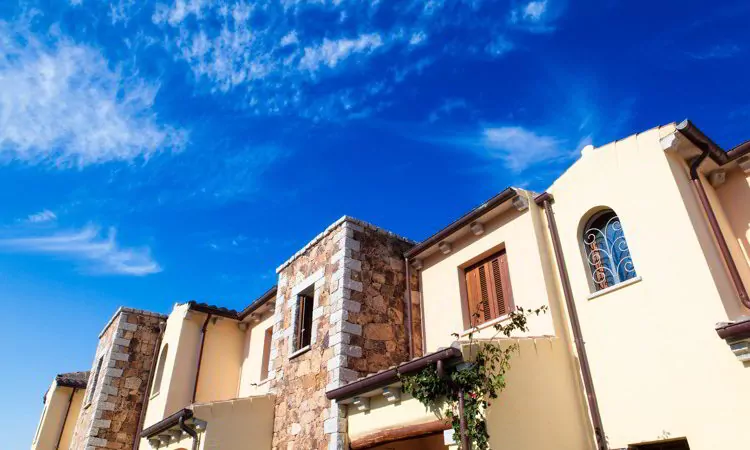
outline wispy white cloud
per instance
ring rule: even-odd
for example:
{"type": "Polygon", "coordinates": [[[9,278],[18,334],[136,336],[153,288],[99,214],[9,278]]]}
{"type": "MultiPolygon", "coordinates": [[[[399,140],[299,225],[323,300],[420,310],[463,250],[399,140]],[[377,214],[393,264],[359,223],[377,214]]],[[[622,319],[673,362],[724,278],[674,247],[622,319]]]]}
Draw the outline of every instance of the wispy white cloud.
{"type": "Polygon", "coordinates": [[[305,48],[304,53],[299,63],[300,68],[314,72],[318,70],[323,66],[334,68],[342,61],[352,55],[357,53],[368,54],[372,52],[383,45],[383,39],[378,33],[370,33],[359,35],[356,39],[345,38],[334,40],[324,39],[320,45],[305,48]]]}
{"type": "Polygon", "coordinates": [[[41,211],[34,214],[32,214],[27,217],[27,221],[31,223],[42,223],[55,221],[57,219],[57,215],[52,211],[45,209],[41,211]]]}
{"type": "Polygon", "coordinates": [[[88,225],[79,230],[59,231],[49,235],[41,235],[7,238],[0,239],[0,250],[22,253],[28,253],[48,255],[76,262],[83,272],[91,274],[108,274],[138,276],[143,276],[157,273],[163,270],[151,256],[149,248],[121,248],[116,241],[116,228],[109,228],[106,234],[102,235],[100,229],[92,225],[88,225]]]}
{"type": "MultiPolygon", "coordinates": [[[[512,10],[476,0],[458,0],[457,5],[448,12],[449,3],[442,0],[395,2],[356,2],[340,0],[266,0],[255,2],[240,0],[162,0],[150,17],[157,30],[149,29],[175,58],[187,63],[200,87],[215,93],[245,94],[244,108],[261,115],[290,113],[303,115],[322,96],[336,96],[346,89],[358,89],[357,83],[363,83],[362,68],[367,65],[369,78],[387,79],[388,84],[396,85],[408,77],[419,77],[443,58],[461,55],[465,58],[501,57],[514,47],[511,30],[532,24],[537,28],[549,27],[555,15],[548,13],[553,0],[525,3],[518,10],[519,24],[510,24],[503,20],[512,10]],[[383,21],[382,11],[395,13],[395,21],[383,21]],[[459,30],[472,30],[464,40],[455,38],[459,30]],[[443,35],[448,42],[439,44],[443,35]]],[[[362,98],[363,103],[346,103],[349,109],[338,108],[338,117],[351,117],[373,107],[373,103],[384,104],[389,91],[383,90],[380,98],[362,98]]]]}
{"type": "Polygon", "coordinates": [[[550,5],[549,0],[532,0],[532,1],[524,3],[511,10],[508,18],[508,22],[517,28],[536,33],[545,33],[554,31],[555,27],[553,26],[552,22],[557,19],[561,12],[562,6],[558,0],[555,8],[550,5]]]}
{"type": "Polygon", "coordinates": [[[490,160],[500,160],[504,166],[515,172],[521,172],[541,162],[546,162],[568,156],[573,153],[564,147],[564,141],[554,136],[544,134],[519,126],[501,126],[486,128],[482,131],[482,135],[477,143],[477,150],[490,160]]]}
{"type": "Polygon", "coordinates": [[[106,58],[96,49],[75,43],[52,29],[44,39],[33,33],[24,25],[0,22],[0,161],[20,161],[35,164],[52,164],[60,167],[83,166],[111,161],[131,161],[148,158],[163,150],[179,150],[186,144],[186,133],[182,130],[160,124],[153,108],[158,86],[137,77],[124,75],[120,69],[112,69],[106,58]]]}
{"type": "Polygon", "coordinates": [[[442,117],[450,115],[453,111],[461,109],[466,109],[468,106],[465,100],[460,98],[450,98],[443,101],[440,106],[431,112],[428,117],[428,122],[435,122],[442,117]]]}
{"type": "Polygon", "coordinates": [[[726,59],[735,57],[742,53],[742,49],[739,45],[732,43],[722,44],[716,45],[702,51],[697,50],[686,52],[686,55],[695,60],[707,60],[726,59]]]}

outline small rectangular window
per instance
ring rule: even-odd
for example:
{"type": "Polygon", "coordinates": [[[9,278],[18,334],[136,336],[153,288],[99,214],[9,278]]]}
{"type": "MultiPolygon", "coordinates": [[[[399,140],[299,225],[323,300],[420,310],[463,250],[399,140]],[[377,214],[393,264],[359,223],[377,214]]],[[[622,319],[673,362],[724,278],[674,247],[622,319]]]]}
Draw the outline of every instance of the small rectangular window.
{"type": "Polygon", "coordinates": [[[506,252],[502,251],[493,255],[486,259],[469,267],[465,271],[467,302],[467,306],[470,318],[469,326],[475,326],[507,314],[514,308],[506,252]]]}
{"type": "Polygon", "coordinates": [[[306,294],[299,294],[297,301],[297,317],[295,335],[295,350],[299,350],[310,345],[311,341],[312,331],[313,296],[306,294]]]}
{"type": "Polygon", "coordinates": [[[86,404],[89,405],[93,400],[97,386],[97,384],[103,362],[103,357],[100,357],[98,361],[97,366],[90,384],[90,388],[88,394],[86,404]]]}
{"type": "Polygon", "coordinates": [[[273,328],[271,327],[266,330],[264,334],[264,342],[262,358],[260,372],[260,381],[268,379],[268,368],[270,359],[270,355],[272,340],[273,328]]]}

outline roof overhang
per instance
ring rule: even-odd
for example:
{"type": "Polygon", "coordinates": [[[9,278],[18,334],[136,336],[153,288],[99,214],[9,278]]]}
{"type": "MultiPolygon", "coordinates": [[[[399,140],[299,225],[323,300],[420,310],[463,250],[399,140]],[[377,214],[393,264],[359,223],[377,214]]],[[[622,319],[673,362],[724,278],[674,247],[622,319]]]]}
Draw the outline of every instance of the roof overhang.
{"type": "Polygon", "coordinates": [[[499,215],[508,210],[511,206],[511,201],[518,196],[519,192],[516,188],[509,187],[468,212],[447,226],[415,246],[405,253],[405,257],[409,259],[423,258],[432,254],[439,250],[439,246],[450,239],[455,239],[464,235],[471,233],[471,225],[481,219],[487,219],[491,216],[499,215]]]}
{"type": "Polygon", "coordinates": [[[186,421],[193,418],[193,411],[188,408],[184,408],[154,424],[144,429],[140,435],[143,438],[150,439],[171,429],[179,426],[180,420],[186,421]]]}
{"type": "Polygon", "coordinates": [[[735,162],[744,168],[750,167],[750,141],[747,141],[728,150],[724,149],[717,144],[694,124],[690,120],[686,119],[675,126],[675,137],[680,137],[692,145],[681,145],[680,139],[676,142],[672,139],[667,139],[663,146],[665,150],[670,148],[675,150],[687,161],[691,160],[698,156],[703,152],[708,152],[710,165],[707,167],[709,172],[716,169],[729,165],[735,162]]]}
{"type": "Polygon", "coordinates": [[[448,347],[401,364],[395,367],[367,376],[343,386],[326,392],[326,397],[331,400],[336,400],[341,404],[351,403],[355,397],[370,397],[383,394],[385,388],[396,385],[401,385],[399,376],[419,371],[431,365],[439,362],[449,365],[459,364],[463,359],[461,349],[454,347],[448,347]]]}
{"type": "Polygon", "coordinates": [[[188,303],[190,311],[198,312],[239,321],[243,321],[247,318],[252,318],[257,313],[273,312],[275,305],[275,298],[277,290],[277,286],[275,285],[258,298],[252,302],[245,308],[239,312],[233,309],[192,301],[188,303]]]}

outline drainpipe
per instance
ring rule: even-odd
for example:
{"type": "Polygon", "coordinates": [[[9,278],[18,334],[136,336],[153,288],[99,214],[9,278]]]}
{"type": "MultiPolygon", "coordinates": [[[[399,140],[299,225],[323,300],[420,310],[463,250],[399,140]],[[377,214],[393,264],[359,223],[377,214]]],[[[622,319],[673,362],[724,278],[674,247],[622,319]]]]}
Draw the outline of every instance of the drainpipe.
{"type": "Polygon", "coordinates": [[[463,388],[459,388],[459,398],[460,432],[461,450],[471,450],[470,442],[468,434],[466,419],[464,409],[464,404],[465,400],[464,397],[465,393],[463,388]]]}
{"type": "Polygon", "coordinates": [[[411,289],[411,271],[409,257],[404,257],[405,267],[405,274],[406,296],[406,320],[407,324],[406,329],[408,344],[408,361],[414,358],[413,342],[413,325],[412,312],[411,289]]]}
{"type": "Polygon", "coordinates": [[[535,202],[543,207],[545,211],[561,282],[572,331],[577,350],[579,364],[587,397],[587,401],[594,429],[598,450],[604,450],[608,449],[597,398],[595,391],[588,358],[583,338],[579,319],[574,301],[570,280],[563,254],[560,239],[552,206],[552,195],[546,192],[536,197],[535,202]]]}
{"type": "Polygon", "coordinates": [[[729,272],[732,283],[741,302],[746,308],[750,309],[750,299],[734,260],[731,254],[724,236],[700,178],[698,172],[699,167],[710,153],[707,147],[698,143],[694,142],[701,149],[702,153],[699,157],[692,162],[690,168],[690,176],[692,184],[695,186],[700,202],[707,216],[709,224],[722,256],[729,272]]]}
{"type": "Polygon", "coordinates": [[[179,419],[179,425],[180,429],[189,435],[192,439],[192,450],[197,450],[198,440],[197,432],[191,427],[184,423],[185,418],[182,415],[179,419]]]}
{"type": "Polygon", "coordinates": [[[77,388],[72,388],[72,391],[70,395],[69,400],[64,417],[62,425],[57,441],[55,448],[57,450],[59,449],[61,441],[65,428],[65,427],[72,404],[72,401],[77,390],[77,388]]]}
{"type": "Polygon", "coordinates": [[[138,450],[140,439],[140,433],[142,432],[149,398],[152,388],[160,350],[166,325],[164,321],[159,322],[159,332],[155,342],[152,354],[153,356],[147,383],[146,389],[142,396],[142,403],[137,430],[135,434],[135,438],[133,443],[132,450],[138,450]]]}
{"type": "Polygon", "coordinates": [[[200,373],[201,366],[206,334],[208,323],[212,316],[210,313],[208,313],[201,330],[201,339],[198,357],[196,372],[195,382],[192,397],[191,403],[195,403],[200,373]]]}

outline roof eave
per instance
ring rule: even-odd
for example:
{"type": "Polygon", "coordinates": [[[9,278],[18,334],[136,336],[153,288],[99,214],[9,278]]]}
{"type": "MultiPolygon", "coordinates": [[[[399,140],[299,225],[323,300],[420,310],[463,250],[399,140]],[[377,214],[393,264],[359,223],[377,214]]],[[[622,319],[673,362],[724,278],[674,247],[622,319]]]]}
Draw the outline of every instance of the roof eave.
{"type": "Polygon", "coordinates": [[[407,258],[412,259],[447,238],[454,233],[477,219],[481,216],[512,199],[519,194],[515,188],[509,187],[504,190],[462,216],[458,219],[412,248],[403,255],[407,258]]]}

